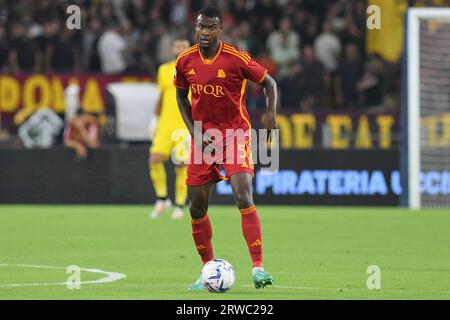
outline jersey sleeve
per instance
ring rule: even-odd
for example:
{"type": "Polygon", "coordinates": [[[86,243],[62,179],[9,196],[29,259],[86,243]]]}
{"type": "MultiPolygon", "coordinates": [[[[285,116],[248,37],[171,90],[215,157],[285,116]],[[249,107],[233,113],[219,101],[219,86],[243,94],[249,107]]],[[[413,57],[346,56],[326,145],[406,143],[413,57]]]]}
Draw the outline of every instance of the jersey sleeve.
{"type": "Polygon", "coordinates": [[[267,73],[267,69],[263,67],[259,64],[253,59],[251,59],[248,64],[244,64],[244,74],[246,78],[254,82],[258,83],[262,82],[265,77],[267,73]]]}
{"type": "Polygon", "coordinates": [[[174,74],[174,78],[173,83],[176,87],[184,89],[188,89],[189,88],[189,84],[188,81],[183,72],[180,64],[180,60],[178,60],[175,66],[174,74]]]}

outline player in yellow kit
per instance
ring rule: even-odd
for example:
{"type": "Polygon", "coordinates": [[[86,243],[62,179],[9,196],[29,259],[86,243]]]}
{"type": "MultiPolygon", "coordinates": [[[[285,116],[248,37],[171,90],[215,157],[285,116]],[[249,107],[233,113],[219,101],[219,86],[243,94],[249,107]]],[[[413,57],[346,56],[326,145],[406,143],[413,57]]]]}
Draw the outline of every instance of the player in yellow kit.
{"type": "MultiPolygon", "coordinates": [[[[189,157],[190,145],[190,135],[182,118],[177,105],[176,98],[176,89],[173,84],[173,80],[175,67],[175,59],[160,66],[158,70],[157,83],[161,93],[161,97],[149,127],[150,138],[152,138],[152,145],[150,149],[150,157],[149,161],[150,177],[156,193],[157,199],[155,206],[150,215],[152,219],[158,218],[167,209],[173,204],[168,197],[165,162],[171,160],[174,162],[176,179],[175,184],[175,205],[171,215],[172,219],[182,219],[184,214],[183,209],[187,197],[186,174],[186,163],[189,157]]],[[[172,50],[175,58],[190,46],[189,41],[182,39],[178,39],[174,41],[172,50]]]]}

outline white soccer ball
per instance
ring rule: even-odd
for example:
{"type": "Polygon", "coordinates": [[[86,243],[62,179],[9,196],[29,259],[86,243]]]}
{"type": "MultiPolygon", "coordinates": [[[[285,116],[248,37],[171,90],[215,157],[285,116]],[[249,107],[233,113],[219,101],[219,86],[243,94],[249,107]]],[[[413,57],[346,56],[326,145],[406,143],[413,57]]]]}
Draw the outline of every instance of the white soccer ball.
{"type": "Polygon", "coordinates": [[[229,291],[233,285],[235,281],[236,275],[234,269],[230,263],[225,260],[221,259],[215,259],[210,261],[205,264],[202,270],[201,276],[202,282],[204,286],[208,291],[217,293],[229,291]]]}

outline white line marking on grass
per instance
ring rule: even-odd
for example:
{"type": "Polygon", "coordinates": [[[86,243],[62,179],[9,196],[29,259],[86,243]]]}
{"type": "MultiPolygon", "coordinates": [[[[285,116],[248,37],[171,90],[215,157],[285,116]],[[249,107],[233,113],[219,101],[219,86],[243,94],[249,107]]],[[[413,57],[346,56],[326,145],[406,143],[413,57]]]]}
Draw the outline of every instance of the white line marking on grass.
{"type": "MultiPolygon", "coordinates": [[[[105,274],[106,276],[96,280],[82,281],[81,280],[80,284],[89,284],[108,283],[120,280],[121,279],[126,278],[126,275],[121,273],[115,272],[111,272],[98,269],[80,268],[81,272],[82,271],[93,273],[98,273],[105,274]]],[[[56,283],[33,283],[11,284],[0,284],[0,287],[14,287],[35,286],[39,286],[62,285],[67,285],[67,282],[58,282],[56,283]]],[[[60,267],[39,265],[17,264],[0,264],[0,267],[5,266],[11,266],[27,268],[57,269],[66,270],[66,267],[60,267]]]]}
{"type": "MultiPolygon", "coordinates": [[[[424,293],[441,294],[445,294],[450,295],[450,291],[428,290],[420,290],[398,289],[387,289],[371,290],[364,288],[327,288],[311,287],[293,286],[271,285],[270,287],[275,289],[279,288],[283,289],[304,290],[309,290],[332,291],[340,292],[351,291],[368,292],[389,293],[424,293]]],[[[252,285],[241,285],[241,287],[255,287],[252,285]]]]}
{"type": "MultiPolygon", "coordinates": [[[[270,285],[270,287],[277,288],[288,289],[305,290],[321,290],[321,288],[315,287],[304,287],[300,286],[296,287],[289,286],[275,285],[270,285]]],[[[243,287],[254,287],[254,285],[240,285],[243,287]]]]}

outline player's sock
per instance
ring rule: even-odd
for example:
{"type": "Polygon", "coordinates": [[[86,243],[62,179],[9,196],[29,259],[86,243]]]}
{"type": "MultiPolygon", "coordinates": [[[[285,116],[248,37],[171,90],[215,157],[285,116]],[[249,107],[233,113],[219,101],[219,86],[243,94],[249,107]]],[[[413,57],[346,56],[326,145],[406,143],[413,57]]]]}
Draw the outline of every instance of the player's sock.
{"type": "Polygon", "coordinates": [[[261,228],[259,219],[258,215],[256,211],[256,207],[257,206],[253,205],[247,208],[240,209],[242,221],[242,229],[245,240],[246,240],[251,258],[252,259],[253,267],[262,267],[262,243],[261,228]]]}
{"type": "Polygon", "coordinates": [[[163,162],[158,162],[160,163],[152,163],[150,167],[150,176],[155,189],[155,191],[157,198],[163,200],[167,198],[167,184],[166,171],[165,166],[163,162]]]}
{"type": "Polygon", "coordinates": [[[182,167],[176,167],[175,170],[176,179],[175,184],[175,204],[180,207],[182,207],[185,205],[187,196],[187,187],[186,183],[187,175],[187,170],[186,166],[182,167]]]}
{"type": "Polygon", "coordinates": [[[203,264],[205,264],[209,261],[213,259],[213,250],[211,241],[212,237],[212,229],[208,214],[206,214],[203,218],[197,219],[192,219],[191,224],[192,222],[192,232],[195,244],[198,252],[201,257],[203,264]]]}

